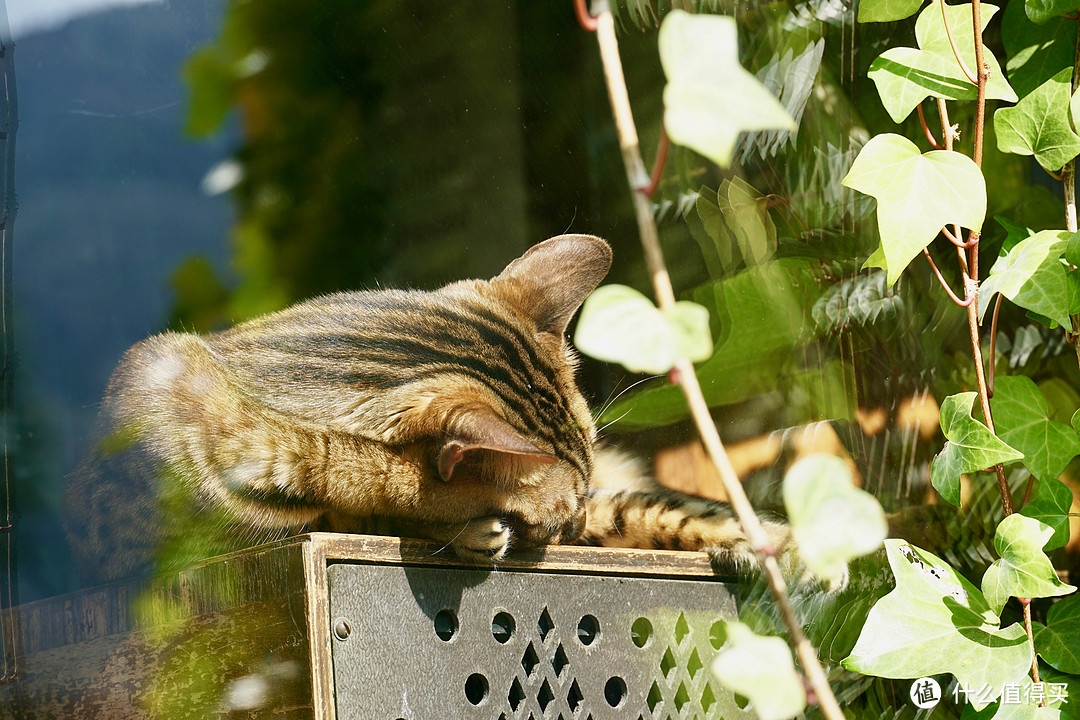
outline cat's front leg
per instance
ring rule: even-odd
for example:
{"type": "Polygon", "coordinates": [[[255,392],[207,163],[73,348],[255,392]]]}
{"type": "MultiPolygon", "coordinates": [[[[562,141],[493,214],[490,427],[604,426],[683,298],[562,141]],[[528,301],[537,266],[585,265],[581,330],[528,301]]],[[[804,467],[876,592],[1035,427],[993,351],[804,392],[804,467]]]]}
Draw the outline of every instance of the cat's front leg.
{"type": "MultiPolygon", "coordinates": [[[[717,568],[742,574],[756,568],[756,558],[753,548],[729,505],[662,488],[643,490],[593,489],[588,497],[586,530],[578,543],[587,545],[697,551],[708,552],[717,568]]],[[[780,521],[760,518],[784,575],[798,582],[812,582],[813,578],[802,561],[788,525],[780,521]]],[[[847,576],[845,572],[825,582],[831,591],[836,591],[846,586],[847,576]]]]}

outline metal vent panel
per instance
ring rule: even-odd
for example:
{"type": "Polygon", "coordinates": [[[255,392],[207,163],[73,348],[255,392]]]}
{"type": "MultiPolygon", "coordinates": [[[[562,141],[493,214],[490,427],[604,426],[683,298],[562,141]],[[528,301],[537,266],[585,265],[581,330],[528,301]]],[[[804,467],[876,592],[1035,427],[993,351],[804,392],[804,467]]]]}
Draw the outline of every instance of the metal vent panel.
{"type": "Polygon", "coordinates": [[[713,581],[621,577],[354,564],[333,564],[328,568],[336,703],[339,718],[375,720],[469,718],[517,720],[628,718],[632,720],[752,717],[712,678],[710,670],[718,618],[735,616],[735,602],[724,584],[713,581]]]}

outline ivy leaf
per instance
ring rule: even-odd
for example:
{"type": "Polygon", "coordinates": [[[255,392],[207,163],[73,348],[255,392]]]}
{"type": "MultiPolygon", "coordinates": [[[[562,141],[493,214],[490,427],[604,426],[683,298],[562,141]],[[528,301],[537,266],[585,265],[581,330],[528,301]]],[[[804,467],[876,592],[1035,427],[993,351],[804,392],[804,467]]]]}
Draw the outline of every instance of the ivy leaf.
{"type": "Polygon", "coordinates": [[[1080,635],[1080,595],[1067,598],[1056,603],[1049,610],[1047,616],[1047,624],[1036,633],[1034,638],[1037,654],[1049,665],[1060,671],[1080,676],[1080,645],[1075,641],[1080,635]]]}
{"type": "Polygon", "coordinates": [[[923,4],[923,0],[862,0],[859,4],[857,20],[862,23],[869,22],[885,22],[901,20],[914,14],[923,4]]]}
{"type": "Polygon", "coordinates": [[[1024,505],[1019,512],[1025,516],[1037,519],[1053,529],[1053,535],[1043,548],[1050,550],[1064,546],[1068,543],[1070,535],[1069,515],[1073,500],[1073,490],[1059,479],[1039,480],[1036,497],[1024,505]]]}
{"type": "Polygon", "coordinates": [[[799,714],[805,708],[806,699],[803,681],[796,671],[787,643],[779,637],[756,635],[747,625],[731,621],[726,623],[728,642],[717,654],[712,666],[713,672],[723,685],[748,699],[760,720],[784,720],[799,714]]]}
{"type": "Polygon", "coordinates": [[[1027,376],[1004,376],[996,380],[991,406],[998,437],[1012,447],[1024,453],[1024,464],[1031,473],[1041,480],[1057,478],[1073,458],[1080,453],[1080,439],[1074,429],[1065,424],[1050,419],[1046,400],[1037,385],[1027,376]]]}
{"type": "Polygon", "coordinates": [[[619,363],[633,372],[656,374],[666,373],[682,357],[696,362],[710,357],[712,350],[708,310],[694,302],[679,301],[672,308],[660,310],[646,297],[634,289],[620,285],[606,285],[593,292],[584,303],[575,336],[575,343],[582,352],[600,360],[619,363]]]}
{"type": "Polygon", "coordinates": [[[1013,107],[998,109],[994,115],[994,127],[999,150],[1020,155],[1034,155],[1039,164],[1049,171],[1056,171],[1080,153],[1080,137],[1070,127],[1070,104],[1072,67],[1061,71],[1034,90],[1013,107]]]}
{"type": "Polygon", "coordinates": [[[887,555],[897,586],[872,608],[852,653],[840,663],[848,670],[888,678],[915,678],[944,673],[952,673],[964,688],[990,687],[990,692],[969,699],[979,710],[1001,693],[1004,686],[1020,681],[1030,665],[1030,653],[1024,629],[1018,622],[1001,630],[999,617],[991,610],[981,592],[937,557],[898,539],[885,540],[887,555]]]}
{"type": "Polygon", "coordinates": [[[1037,520],[1015,512],[1005,518],[998,526],[995,538],[995,548],[1000,557],[986,571],[982,580],[982,590],[988,604],[995,614],[999,614],[1009,597],[1039,598],[1066,595],[1075,591],[1075,587],[1062,583],[1058,578],[1051,562],[1041,549],[1054,533],[1051,528],[1037,520]]]}
{"type": "MultiPolygon", "coordinates": [[[[938,3],[931,3],[917,18],[915,32],[919,49],[904,47],[890,48],[871,63],[868,74],[875,84],[882,102],[894,122],[901,123],[919,103],[931,96],[948,100],[975,100],[978,88],[966,77],[953,52],[938,3]]],[[[976,71],[971,4],[945,5],[951,32],[959,54],[972,74],[976,71]]],[[[986,97],[1015,103],[1017,96],[1005,78],[994,55],[983,45],[983,58],[991,70],[986,87],[986,97]]],[[[983,31],[998,7],[982,3],[981,25],[983,31]]]]}
{"type": "Polygon", "coordinates": [[[687,13],[681,10],[673,10],[665,16],[658,37],[660,59],[668,82],[664,92],[664,125],[672,142],[691,148],[725,168],[730,163],[738,135],[743,130],[775,129],[796,130],[796,125],[781,103],[750,73],[738,63],[737,31],[734,19],[726,16],[687,13]],[[740,98],[738,103],[731,102],[731,98],[740,98]]]}
{"type": "Polygon", "coordinates": [[[1044,24],[1035,24],[1027,17],[1023,4],[1019,2],[1005,4],[1001,26],[1002,41],[1007,59],[1006,68],[1010,82],[1019,97],[1023,97],[1064,68],[1072,68],[1077,32],[1076,22],[1059,16],[1044,24]]]}
{"type": "Polygon", "coordinates": [[[982,173],[972,160],[959,153],[946,151],[932,151],[922,154],[912,142],[897,134],[883,134],[874,137],[864,146],[843,181],[844,185],[876,198],[878,202],[877,216],[882,248],[881,257],[876,253],[867,262],[883,260],[889,286],[894,284],[903,270],[934,238],[944,226],[955,223],[972,230],[980,231],[986,210],[986,190],[982,173]]]}
{"type": "Polygon", "coordinates": [[[1080,8],[1080,3],[1075,0],[1025,0],[1025,9],[1032,22],[1041,24],[1057,16],[1071,13],[1080,8]]]}
{"type": "Polygon", "coordinates": [[[797,461],[784,477],[783,495],[796,542],[803,560],[816,576],[826,580],[840,576],[852,559],[869,553],[880,547],[888,532],[888,525],[882,508],[873,496],[855,487],[848,466],[834,455],[818,454],[797,461]]]}
{"type": "Polygon", "coordinates": [[[997,438],[984,424],[972,418],[971,412],[976,396],[975,391],[948,396],[941,404],[940,411],[941,428],[947,439],[944,448],[933,460],[931,468],[931,480],[934,487],[946,501],[956,506],[960,506],[960,476],[1005,462],[1021,459],[1024,455],[997,438]]]}
{"type": "Polygon", "coordinates": [[[1007,234],[1005,239],[1002,244],[1002,252],[1009,250],[1022,240],[1034,235],[1035,231],[1025,226],[1017,224],[1002,216],[994,216],[994,219],[1005,229],[1007,234]]]}
{"type": "Polygon", "coordinates": [[[1062,326],[1069,327],[1069,301],[1065,266],[1060,262],[1073,234],[1062,230],[1044,230],[1021,241],[997,259],[980,288],[978,305],[979,319],[983,318],[994,294],[999,292],[1014,303],[1032,312],[1045,317],[1062,326]]]}

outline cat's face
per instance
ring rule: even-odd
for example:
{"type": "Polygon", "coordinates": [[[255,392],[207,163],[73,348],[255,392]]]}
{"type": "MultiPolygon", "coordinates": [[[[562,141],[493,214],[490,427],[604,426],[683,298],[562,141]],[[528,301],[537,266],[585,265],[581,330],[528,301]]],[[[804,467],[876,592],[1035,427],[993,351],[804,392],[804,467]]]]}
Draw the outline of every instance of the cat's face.
{"type": "Polygon", "coordinates": [[[432,483],[439,483],[477,501],[476,514],[503,516],[514,529],[519,546],[573,541],[585,526],[584,498],[592,472],[595,429],[591,414],[575,380],[576,359],[565,337],[567,325],[583,301],[605,275],[611,263],[611,250],[605,242],[592,236],[560,236],[535,246],[491,280],[458,282],[433,293],[446,314],[429,328],[433,335],[454,338],[454,352],[460,356],[460,372],[437,374],[411,384],[408,402],[414,407],[397,429],[419,438],[432,483]]]}

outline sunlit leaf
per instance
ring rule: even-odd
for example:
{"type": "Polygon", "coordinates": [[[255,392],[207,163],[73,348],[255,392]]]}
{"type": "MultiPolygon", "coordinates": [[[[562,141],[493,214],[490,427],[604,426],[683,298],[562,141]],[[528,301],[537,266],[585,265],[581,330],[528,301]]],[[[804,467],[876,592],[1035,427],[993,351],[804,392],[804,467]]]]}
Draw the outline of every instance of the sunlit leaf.
{"type": "MultiPolygon", "coordinates": [[[[993,612],[980,591],[936,556],[896,538],[885,542],[889,562],[896,580],[896,588],[878,602],[870,612],[859,639],[851,654],[841,664],[849,670],[889,678],[916,678],[943,673],[952,673],[964,688],[990,688],[989,701],[998,696],[1006,684],[1018,682],[1030,666],[1030,652],[1023,627],[1018,623],[1002,629],[997,614],[993,612]]],[[[989,703],[981,697],[971,699],[978,710],[989,703]]]]}
{"type": "Polygon", "coordinates": [[[885,22],[901,20],[914,14],[922,5],[924,0],[862,0],[858,6],[858,22],[885,22]]]}
{"type": "Polygon", "coordinates": [[[1064,546],[1069,541],[1070,533],[1069,515],[1073,500],[1073,490],[1057,478],[1038,481],[1037,495],[1018,511],[1025,516],[1037,519],[1053,529],[1053,537],[1044,545],[1045,549],[1050,550],[1064,546]]]}
{"type": "Polygon", "coordinates": [[[1048,612],[1046,626],[1040,629],[1035,636],[1036,651],[1045,662],[1060,671],[1080,676],[1080,645],[1077,641],[1080,636],[1080,595],[1074,595],[1055,603],[1048,612]]]}
{"type": "Polygon", "coordinates": [[[880,547],[889,529],[881,506],[873,496],[855,487],[848,466],[835,455],[819,454],[801,459],[792,466],[784,478],[783,497],[800,554],[809,569],[818,577],[826,580],[837,577],[845,570],[850,560],[873,551],[880,547]]]}
{"type": "Polygon", "coordinates": [[[1020,155],[1034,155],[1037,161],[1047,170],[1056,171],[1080,153],[1080,137],[1070,127],[1070,104],[1072,67],[1063,70],[1031,92],[1012,107],[1000,108],[994,113],[994,125],[999,150],[1020,155]]]}
{"type": "Polygon", "coordinates": [[[1062,230],[1044,230],[1021,241],[997,259],[980,288],[978,306],[980,320],[984,317],[993,295],[999,292],[1014,303],[1026,309],[1050,319],[1063,326],[1069,326],[1069,301],[1065,266],[1060,262],[1073,234],[1062,230]]]}
{"type": "Polygon", "coordinates": [[[668,82],[664,92],[664,125],[672,141],[691,148],[722,166],[729,166],[739,132],[777,128],[795,130],[795,123],[779,101],[767,91],[757,79],[739,64],[736,25],[732,17],[691,13],[674,9],[665,16],[658,37],[660,59],[668,82]]]}
{"type": "Polygon", "coordinates": [[[732,621],[726,623],[729,641],[717,654],[711,669],[722,685],[749,699],[754,711],[761,720],[784,720],[799,714],[805,708],[806,699],[803,681],[795,669],[790,649],[785,641],[779,637],[755,635],[745,624],[732,621]]]}
{"type": "Polygon", "coordinates": [[[915,144],[900,135],[884,134],[873,137],[863,148],[843,182],[847,186],[877,198],[878,223],[889,286],[895,283],[903,269],[929,244],[944,226],[954,223],[973,230],[981,229],[986,210],[986,190],[982,173],[971,159],[959,153],[947,151],[931,151],[923,155],[915,144]]]}
{"type": "Polygon", "coordinates": [[[708,310],[695,303],[683,301],[668,309],[660,310],[646,297],[634,289],[620,285],[606,285],[593,292],[584,303],[575,335],[575,343],[582,352],[600,360],[619,363],[633,372],[665,373],[681,358],[699,361],[709,357],[712,351],[708,310]]]}
{"type": "Polygon", "coordinates": [[[1080,451],[1080,439],[1074,429],[1067,425],[1050,419],[1046,399],[1032,380],[1025,376],[1007,376],[997,378],[991,405],[997,434],[1000,439],[1012,447],[1024,453],[1024,464],[1038,479],[1053,479],[1058,477],[1068,464],[1080,451]]]}
{"type": "Polygon", "coordinates": [[[960,478],[962,474],[974,472],[1000,463],[1021,459],[1024,455],[998,438],[982,423],[972,417],[971,412],[977,394],[973,391],[949,396],[941,404],[940,410],[941,428],[947,440],[942,451],[934,458],[931,468],[931,480],[934,487],[946,501],[954,505],[960,506],[960,478]]]}
{"type": "MultiPolygon", "coordinates": [[[[773,392],[802,366],[800,348],[815,337],[815,328],[809,313],[824,287],[814,266],[803,258],[781,258],[745,270],[724,279],[694,289],[693,300],[708,308],[714,320],[714,351],[712,356],[697,367],[697,374],[707,401],[711,407],[739,402],[761,394],[773,392]]],[[[640,392],[626,395],[611,404],[600,416],[599,422],[621,431],[644,427],[657,427],[684,420],[689,414],[682,390],[663,381],[647,384],[640,392]]]]}
{"type": "MultiPolygon", "coordinates": [[[[918,48],[899,47],[889,49],[872,62],[868,74],[877,87],[881,100],[894,122],[902,122],[920,102],[930,96],[950,100],[975,100],[978,88],[965,75],[953,51],[942,17],[940,6],[936,1],[921,12],[916,22],[915,32],[918,48]]],[[[976,70],[971,4],[945,5],[951,32],[957,51],[971,74],[976,70]]],[[[986,88],[986,98],[1015,102],[1017,97],[1007,81],[991,51],[984,46],[983,57],[990,70],[986,88]]],[[[981,20],[983,31],[998,8],[983,2],[981,20]]]]}
{"type": "Polygon", "coordinates": [[[995,537],[995,548],[1000,557],[986,571],[982,580],[982,590],[988,604],[995,614],[999,614],[1006,601],[1011,597],[1039,598],[1066,595],[1077,589],[1060,581],[1051,562],[1043,551],[1043,547],[1053,534],[1053,530],[1039,521],[1015,512],[999,524],[995,537]]]}

